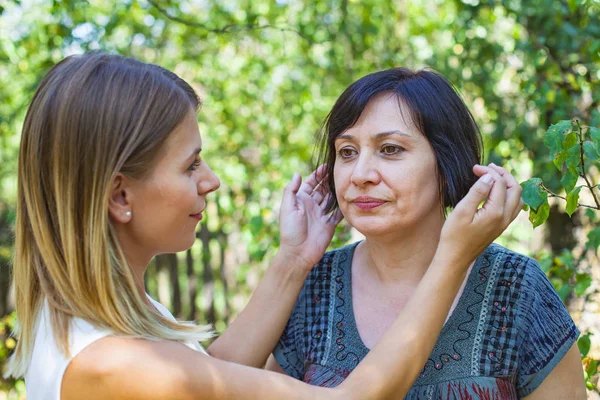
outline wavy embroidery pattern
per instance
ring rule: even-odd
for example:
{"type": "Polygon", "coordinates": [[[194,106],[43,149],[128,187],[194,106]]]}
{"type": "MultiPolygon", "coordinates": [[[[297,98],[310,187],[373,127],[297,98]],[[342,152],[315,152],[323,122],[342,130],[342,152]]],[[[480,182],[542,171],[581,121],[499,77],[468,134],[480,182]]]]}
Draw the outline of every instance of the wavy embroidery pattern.
{"type": "MultiPolygon", "coordinates": [[[[344,342],[346,335],[344,326],[346,317],[343,311],[345,306],[345,300],[343,294],[344,285],[343,278],[343,274],[345,273],[345,269],[339,267],[339,272],[335,278],[336,290],[336,295],[337,299],[335,309],[336,314],[335,323],[336,338],[335,342],[335,346],[337,346],[336,359],[340,361],[348,359],[352,361],[351,370],[359,363],[359,358],[357,354],[351,351],[346,353],[346,346],[344,342]]],[[[340,256],[338,263],[338,265],[344,265],[348,259],[348,255],[347,252],[343,252],[340,256]]]]}

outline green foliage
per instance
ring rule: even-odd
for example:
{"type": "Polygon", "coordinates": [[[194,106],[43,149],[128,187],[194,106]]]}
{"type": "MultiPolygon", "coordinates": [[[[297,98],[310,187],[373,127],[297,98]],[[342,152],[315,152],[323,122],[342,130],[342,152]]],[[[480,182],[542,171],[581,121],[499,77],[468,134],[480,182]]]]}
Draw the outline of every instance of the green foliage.
{"type": "MultiPolygon", "coordinates": [[[[0,319],[0,360],[7,360],[16,345],[16,341],[10,334],[14,328],[16,321],[16,316],[14,312],[5,316],[0,319]]],[[[0,370],[0,391],[11,393],[16,397],[13,398],[24,398],[25,392],[25,388],[23,380],[5,379],[2,377],[5,371],[5,365],[1,364],[2,368],[0,370]]]]}
{"type": "MultiPolygon", "coordinates": [[[[600,168],[597,143],[599,130],[594,127],[582,126],[576,118],[572,121],[563,120],[551,126],[544,136],[544,144],[548,147],[555,166],[562,175],[560,182],[567,196],[564,197],[549,190],[539,178],[532,178],[522,183],[524,203],[530,207],[530,220],[534,227],[540,226],[549,216],[548,197],[556,197],[566,200],[565,212],[571,217],[581,207],[587,208],[592,220],[596,217],[594,211],[600,211],[600,193],[589,172],[591,167],[600,168]],[[588,190],[595,205],[579,204],[580,192],[584,187],[588,190]],[[580,179],[586,184],[575,186],[580,179]]],[[[581,265],[588,251],[597,254],[597,250],[600,245],[600,228],[594,227],[589,231],[582,255],[577,260],[570,250],[564,250],[558,257],[546,256],[540,262],[564,303],[571,296],[583,297],[593,283],[590,268],[582,269],[581,265]]],[[[598,369],[598,360],[588,357],[591,345],[590,333],[581,336],[578,343],[583,360],[587,389],[599,391],[596,383],[600,373],[598,369]]]]}
{"type": "Polygon", "coordinates": [[[586,383],[586,387],[590,390],[600,392],[600,390],[594,382],[593,377],[600,375],[599,361],[588,356],[591,346],[591,338],[592,334],[588,333],[588,334],[581,335],[577,343],[582,356],[584,371],[584,376],[586,383]]]}
{"type": "Polygon", "coordinates": [[[566,198],[553,192],[546,187],[540,178],[534,177],[522,183],[524,203],[530,207],[530,220],[535,227],[541,225],[549,216],[549,208],[548,197],[560,197],[566,200],[566,212],[570,217],[579,206],[580,190],[585,187],[591,194],[595,201],[595,205],[585,207],[596,209],[600,209],[598,188],[586,174],[591,166],[600,167],[599,157],[596,145],[599,130],[594,127],[582,126],[576,118],[572,121],[568,120],[560,121],[549,128],[545,134],[543,140],[549,151],[555,166],[562,175],[560,183],[566,194],[566,198]],[[580,178],[586,181],[586,185],[575,186],[580,178]]]}

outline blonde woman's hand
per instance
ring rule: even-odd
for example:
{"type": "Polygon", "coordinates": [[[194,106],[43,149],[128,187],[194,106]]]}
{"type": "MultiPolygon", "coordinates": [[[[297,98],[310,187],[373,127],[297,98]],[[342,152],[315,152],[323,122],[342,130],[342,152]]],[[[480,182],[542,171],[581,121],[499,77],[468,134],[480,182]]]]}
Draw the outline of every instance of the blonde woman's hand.
{"type": "Polygon", "coordinates": [[[519,213],[523,206],[521,195],[522,189],[513,176],[503,168],[491,164],[487,166],[476,165],[473,169],[474,173],[481,178],[471,187],[467,195],[458,203],[446,221],[442,230],[439,247],[448,254],[459,259],[473,260],[503,232],[519,213]],[[484,206],[479,205],[485,201],[484,206]]]}
{"type": "Polygon", "coordinates": [[[320,165],[303,184],[300,174],[295,174],[292,180],[285,189],[280,212],[280,252],[309,269],[320,260],[331,240],[336,226],[342,219],[342,213],[338,210],[331,214],[326,214],[325,209],[327,202],[327,191],[324,179],[326,170],[325,165],[320,165]]]}

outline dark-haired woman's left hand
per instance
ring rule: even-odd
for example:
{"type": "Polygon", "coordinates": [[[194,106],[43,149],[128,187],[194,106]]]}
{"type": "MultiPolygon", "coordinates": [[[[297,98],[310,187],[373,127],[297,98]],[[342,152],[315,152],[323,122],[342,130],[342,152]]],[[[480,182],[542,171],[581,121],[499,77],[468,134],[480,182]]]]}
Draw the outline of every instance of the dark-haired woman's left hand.
{"type": "Polygon", "coordinates": [[[295,174],[292,180],[285,189],[280,212],[280,251],[291,261],[297,262],[309,269],[320,260],[327,248],[332,238],[336,225],[342,220],[342,213],[338,210],[331,214],[326,214],[325,209],[328,196],[324,180],[326,170],[325,165],[320,165],[303,184],[299,174],[295,174]]]}

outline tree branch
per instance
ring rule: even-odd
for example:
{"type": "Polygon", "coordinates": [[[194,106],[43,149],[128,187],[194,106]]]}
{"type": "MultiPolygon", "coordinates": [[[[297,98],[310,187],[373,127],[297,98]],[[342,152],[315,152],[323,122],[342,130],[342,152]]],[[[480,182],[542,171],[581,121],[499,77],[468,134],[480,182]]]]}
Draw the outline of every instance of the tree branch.
{"type": "Polygon", "coordinates": [[[261,30],[270,29],[293,33],[297,35],[311,44],[319,44],[331,41],[331,38],[323,41],[315,41],[298,30],[288,27],[279,27],[268,24],[264,25],[256,24],[229,24],[219,28],[211,28],[204,24],[186,19],[177,16],[171,15],[167,9],[161,6],[155,0],[147,0],[149,4],[155,8],[169,20],[191,27],[201,29],[211,33],[221,34],[245,31],[261,30]]]}
{"type": "MultiPolygon", "coordinates": [[[[553,192],[549,189],[542,183],[541,186],[542,189],[549,194],[549,197],[554,197],[562,199],[566,201],[566,197],[557,194],[553,192]]],[[[578,207],[584,207],[597,210],[600,210],[600,206],[596,206],[579,203],[578,202],[578,207]]]]}
{"type": "Polygon", "coordinates": [[[598,199],[593,190],[595,185],[591,184],[587,177],[585,169],[584,157],[583,144],[583,140],[582,129],[579,120],[575,119],[578,129],[578,133],[577,131],[579,141],[580,151],[580,158],[582,170],[580,176],[583,177],[587,185],[587,187],[591,193],[596,205],[597,209],[600,209],[600,203],[598,199]]]}

